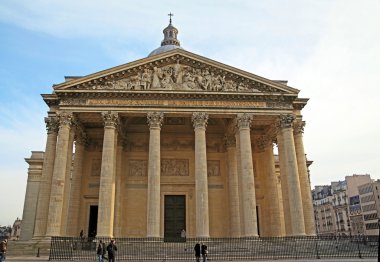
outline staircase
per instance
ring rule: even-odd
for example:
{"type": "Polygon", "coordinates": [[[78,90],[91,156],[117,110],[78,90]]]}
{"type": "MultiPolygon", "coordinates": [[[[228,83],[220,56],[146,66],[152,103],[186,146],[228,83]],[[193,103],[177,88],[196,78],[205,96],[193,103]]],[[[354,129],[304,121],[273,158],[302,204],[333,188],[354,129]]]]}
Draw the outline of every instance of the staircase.
{"type": "Polygon", "coordinates": [[[37,256],[38,252],[40,256],[49,256],[50,248],[50,240],[36,240],[38,241],[31,240],[27,241],[23,241],[17,240],[19,241],[9,241],[8,244],[7,255],[12,257],[25,256],[37,256]],[[39,252],[38,251],[39,248],[39,252]]]}

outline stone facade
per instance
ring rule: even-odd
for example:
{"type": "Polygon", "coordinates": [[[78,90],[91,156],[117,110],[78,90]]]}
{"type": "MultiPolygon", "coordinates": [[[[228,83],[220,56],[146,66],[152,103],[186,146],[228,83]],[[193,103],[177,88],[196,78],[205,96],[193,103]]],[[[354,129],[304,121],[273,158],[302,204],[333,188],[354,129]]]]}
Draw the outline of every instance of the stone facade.
{"type": "Polygon", "coordinates": [[[304,124],[301,111],[309,99],[298,98],[299,91],[279,81],[272,81],[177,48],[133,62],[86,76],[71,79],[53,87],[54,93],[42,95],[50,109],[46,120],[48,133],[45,154],[39,176],[39,190],[33,190],[33,204],[25,207],[33,210],[26,212],[23,221],[31,227],[28,237],[41,238],[56,236],[77,236],[82,228],[86,235],[106,237],[165,237],[167,230],[166,196],[183,196],[185,200],[183,223],[188,237],[237,237],[315,235],[309,179],[302,136],[304,124]],[[279,147],[279,165],[276,165],[273,147],[276,142],[279,147]]]}

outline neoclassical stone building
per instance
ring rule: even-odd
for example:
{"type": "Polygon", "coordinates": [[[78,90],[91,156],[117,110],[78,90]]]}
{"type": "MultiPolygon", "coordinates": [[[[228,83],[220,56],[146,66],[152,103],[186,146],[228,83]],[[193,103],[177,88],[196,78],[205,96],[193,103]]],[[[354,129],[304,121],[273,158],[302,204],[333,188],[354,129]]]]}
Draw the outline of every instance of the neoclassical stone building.
{"type": "Polygon", "coordinates": [[[315,235],[312,201],[302,136],[304,124],[301,113],[308,100],[298,97],[299,90],[287,86],[285,81],[273,81],[183,50],[177,38],[178,31],[170,22],[160,47],[145,58],[82,77],[67,77],[65,82],[53,86],[53,93],[41,95],[50,109],[46,118],[47,138],[45,152],[34,152],[26,162],[30,164],[23,219],[22,239],[41,239],[52,236],[78,236],[82,229],[85,235],[103,237],[168,237],[179,236],[182,229],[186,230],[188,237],[233,237],[315,235]],[[278,145],[278,162],[273,151],[274,142],[278,145]]]}

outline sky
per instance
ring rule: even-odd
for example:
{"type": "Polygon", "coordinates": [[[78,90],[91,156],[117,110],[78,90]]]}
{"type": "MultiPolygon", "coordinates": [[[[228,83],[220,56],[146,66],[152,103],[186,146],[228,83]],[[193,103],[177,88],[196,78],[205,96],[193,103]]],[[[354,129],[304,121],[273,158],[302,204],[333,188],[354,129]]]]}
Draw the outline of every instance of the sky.
{"type": "Polygon", "coordinates": [[[0,177],[2,208],[0,215],[0,225],[12,224],[17,217],[22,217],[22,213],[26,187],[28,166],[24,159],[31,156],[31,151],[45,151],[46,134],[44,121],[48,108],[39,94],[52,93],[52,85],[64,82],[64,76],[82,76],[146,57],[153,50],[159,46],[163,36],[162,31],[168,24],[168,12],[174,13],[173,23],[178,29],[181,46],[186,50],[273,80],[288,80],[289,85],[300,90],[299,97],[311,99],[303,110],[305,123],[304,144],[308,159],[314,161],[310,168],[312,185],[328,184],[353,174],[370,174],[373,179],[380,179],[379,137],[380,133],[380,83],[380,0],[374,0],[275,0],[258,1],[248,0],[195,0],[189,1],[167,0],[154,1],[114,0],[33,0],[1,0],[0,6],[0,177]]]}

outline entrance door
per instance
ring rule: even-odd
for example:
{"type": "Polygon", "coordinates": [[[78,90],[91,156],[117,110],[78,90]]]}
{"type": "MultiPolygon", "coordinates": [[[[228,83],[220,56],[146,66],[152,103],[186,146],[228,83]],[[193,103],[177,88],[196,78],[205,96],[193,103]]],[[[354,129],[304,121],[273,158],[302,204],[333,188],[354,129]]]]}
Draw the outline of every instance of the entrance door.
{"type": "Polygon", "coordinates": [[[165,241],[181,241],[181,233],[182,229],[186,230],[186,199],[185,195],[166,195],[164,203],[164,237],[165,241]]]}
{"type": "Polygon", "coordinates": [[[92,205],[91,204],[90,209],[88,232],[88,236],[89,238],[93,238],[96,237],[97,232],[97,228],[98,212],[98,206],[92,205]]]}

